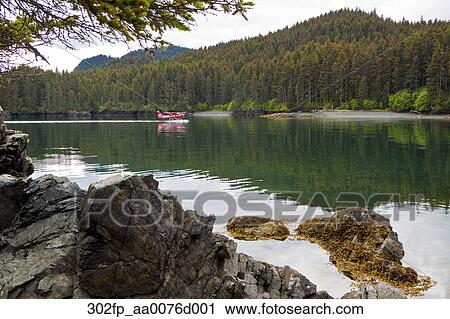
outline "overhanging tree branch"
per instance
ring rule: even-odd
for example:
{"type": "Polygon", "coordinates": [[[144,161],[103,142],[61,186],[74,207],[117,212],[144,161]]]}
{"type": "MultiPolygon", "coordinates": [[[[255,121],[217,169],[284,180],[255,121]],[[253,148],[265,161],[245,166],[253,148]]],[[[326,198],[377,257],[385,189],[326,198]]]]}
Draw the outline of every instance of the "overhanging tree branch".
{"type": "Polygon", "coordinates": [[[38,46],[47,45],[56,41],[68,48],[73,49],[76,44],[90,44],[98,41],[111,42],[126,41],[153,42],[157,44],[165,44],[161,34],[170,29],[175,29],[187,31],[194,25],[196,15],[223,13],[243,16],[253,4],[251,1],[241,0],[10,0],[6,1],[0,0],[0,69],[4,68],[12,63],[14,57],[30,53],[39,59],[46,59],[39,51],[38,46]]]}

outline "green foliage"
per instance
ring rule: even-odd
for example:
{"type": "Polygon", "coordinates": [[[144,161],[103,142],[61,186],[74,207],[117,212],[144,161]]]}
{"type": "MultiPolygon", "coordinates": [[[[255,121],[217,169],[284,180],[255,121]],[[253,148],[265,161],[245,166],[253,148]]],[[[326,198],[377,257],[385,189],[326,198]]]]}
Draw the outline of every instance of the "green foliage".
{"type": "Polygon", "coordinates": [[[99,112],[112,111],[134,111],[138,110],[138,108],[135,104],[128,102],[122,102],[114,103],[108,102],[99,106],[98,110],[99,112]]]}
{"type": "Polygon", "coordinates": [[[240,110],[249,112],[254,111],[261,109],[261,107],[253,100],[248,100],[240,106],[240,110]]]}
{"type": "Polygon", "coordinates": [[[360,110],[361,108],[359,101],[356,99],[352,99],[350,102],[350,106],[352,110],[360,110]]]}
{"type": "Polygon", "coordinates": [[[216,111],[227,111],[227,109],[228,105],[226,104],[217,104],[219,105],[215,105],[211,107],[211,110],[216,111]]]}
{"type": "Polygon", "coordinates": [[[391,109],[402,112],[412,110],[425,113],[429,113],[429,112],[437,114],[446,113],[450,113],[450,98],[448,95],[434,96],[430,94],[428,88],[424,87],[412,92],[408,90],[403,90],[398,92],[394,94],[389,97],[389,105],[391,109]]]}
{"type": "Polygon", "coordinates": [[[375,100],[371,99],[364,99],[362,103],[362,108],[365,110],[371,110],[380,109],[380,103],[375,100]]]}
{"type": "MultiPolygon", "coordinates": [[[[431,59],[426,69],[427,77],[427,85],[430,92],[435,96],[441,97],[446,91],[448,94],[448,87],[450,86],[449,73],[449,68],[450,68],[448,47],[449,47],[449,39],[448,37],[446,43],[442,44],[438,42],[435,43],[432,54],[431,59]]],[[[450,31],[447,32],[447,38],[449,35],[450,31]]]]}
{"type": "Polygon", "coordinates": [[[201,102],[197,103],[197,104],[195,108],[196,111],[207,111],[209,108],[207,104],[202,102],[201,102]]]}
{"type": "Polygon", "coordinates": [[[235,100],[233,100],[227,104],[226,109],[227,111],[231,112],[237,110],[238,108],[237,104],[235,100]]]}
{"type": "Polygon", "coordinates": [[[21,46],[33,40],[33,33],[37,26],[30,22],[30,18],[25,17],[21,15],[12,20],[0,19],[0,50],[4,50],[11,46],[21,46]]]}
{"type": "Polygon", "coordinates": [[[160,108],[157,104],[152,103],[144,105],[143,110],[149,112],[154,112],[160,109],[160,108]]]}
{"type": "Polygon", "coordinates": [[[423,88],[413,93],[413,97],[414,101],[413,106],[414,110],[421,112],[429,112],[431,109],[432,103],[431,98],[429,92],[427,88],[423,88]]]}
{"type": "Polygon", "coordinates": [[[403,90],[394,94],[389,97],[389,107],[394,110],[397,111],[402,112],[407,111],[412,109],[414,102],[413,94],[408,90],[403,90]]]}
{"type": "Polygon", "coordinates": [[[275,98],[273,99],[272,99],[265,104],[263,105],[263,109],[270,112],[286,112],[289,110],[288,106],[284,103],[280,102],[280,100],[276,98],[275,98]]]}
{"type": "Polygon", "coordinates": [[[322,107],[324,109],[329,110],[333,110],[335,108],[333,103],[331,102],[327,102],[323,104],[322,107]]]}
{"type": "Polygon", "coordinates": [[[449,96],[445,97],[446,96],[440,96],[442,97],[437,96],[432,99],[432,113],[439,114],[446,114],[450,113],[450,98],[449,96]]]}
{"type": "Polygon", "coordinates": [[[363,107],[357,99],[352,99],[349,101],[347,101],[340,104],[337,108],[337,109],[342,110],[359,110],[363,107]]]}

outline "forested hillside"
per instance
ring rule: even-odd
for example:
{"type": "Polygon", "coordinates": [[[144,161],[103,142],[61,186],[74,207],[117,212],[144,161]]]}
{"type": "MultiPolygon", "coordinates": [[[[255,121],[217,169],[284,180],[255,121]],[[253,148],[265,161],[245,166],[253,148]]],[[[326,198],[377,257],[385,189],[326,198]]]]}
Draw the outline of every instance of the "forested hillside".
{"type": "Polygon", "coordinates": [[[93,68],[97,67],[101,67],[105,65],[109,62],[113,60],[114,58],[110,56],[107,56],[103,54],[99,55],[84,59],[76,66],[74,70],[77,71],[87,70],[93,68]]]}
{"type": "Polygon", "coordinates": [[[119,66],[123,66],[129,64],[138,64],[149,63],[153,61],[157,61],[162,59],[171,58],[183,52],[190,50],[191,49],[173,45],[171,45],[166,48],[162,50],[155,50],[155,55],[152,59],[146,56],[143,49],[135,50],[130,52],[119,58],[115,58],[108,56],[102,55],[98,55],[90,58],[84,59],[75,67],[74,71],[82,71],[90,69],[97,67],[104,67],[105,65],[112,66],[112,65],[119,66]]]}
{"type": "Polygon", "coordinates": [[[160,108],[173,109],[204,110],[213,108],[250,110],[261,109],[272,111],[307,109],[326,107],[330,108],[414,110],[437,113],[450,112],[450,22],[445,21],[397,22],[378,16],[375,12],[367,13],[357,10],[338,10],[264,36],[241,40],[180,54],[176,57],[156,63],[145,63],[108,66],[83,72],[59,73],[21,67],[0,78],[0,104],[12,112],[47,112],[138,109],[153,110],[160,108]]]}

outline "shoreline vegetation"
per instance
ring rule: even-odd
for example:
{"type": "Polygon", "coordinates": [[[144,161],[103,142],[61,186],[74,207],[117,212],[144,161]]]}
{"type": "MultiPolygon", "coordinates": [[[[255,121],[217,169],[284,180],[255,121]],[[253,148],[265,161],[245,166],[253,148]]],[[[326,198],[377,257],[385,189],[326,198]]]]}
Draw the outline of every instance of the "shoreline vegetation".
{"type": "Polygon", "coordinates": [[[273,119],[308,119],[312,118],[333,119],[371,119],[375,120],[380,119],[407,119],[413,120],[417,119],[438,120],[450,120],[450,114],[431,114],[411,113],[401,113],[384,110],[365,111],[339,110],[320,110],[320,111],[308,113],[302,112],[289,112],[265,114],[261,115],[260,118],[273,119]]]}
{"type": "Polygon", "coordinates": [[[28,111],[26,107],[6,109],[6,117],[47,116],[85,118],[103,118],[107,119],[127,116],[147,118],[151,118],[156,111],[182,111],[199,115],[220,115],[229,114],[245,116],[260,116],[266,118],[307,118],[328,117],[332,114],[339,116],[353,114],[374,117],[373,114],[385,114],[392,118],[408,118],[419,117],[433,119],[450,119],[450,97],[444,96],[433,96],[425,86],[413,91],[405,89],[389,96],[388,102],[384,104],[368,98],[353,99],[348,102],[338,103],[307,103],[300,108],[289,106],[278,98],[274,98],[265,103],[258,103],[252,100],[240,104],[235,100],[225,104],[211,105],[204,103],[198,103],[194,106],[176,104],[172,106],[151,104],[152,105],[141,105],[130,102],[106,103],[97,107],[92,110],[78,111],[76,106],[70,110],[54,111],[50,108],[45,110],[28,111]]]}
{"type": "MultiPolygon", "coordinates": [[[[190,113],[195,117],[222,117],[226,116],[243,117],[257,117],[265,119],[347,119],[385,120],[390,119],[394,120],[398,119],[413,120],[418,120],[422,119],[429,120],[450,120],[450,114],[425,114],[417,112],[400,113],[387,110],[373,110],[369,111],[361,110],[329,110],[319,109],[312,112],[275,112],[253,111],[232,111],[215,110],[196,112],[190,113]]],[[[27,112],[21,113],[5,112],[5,116],[6,120],[82,120],[99,120],[130,119],[151,120],[156,118],[155,112],[151,111],[138,111],[125,110],[121,111],[85,112],[57,112],[53,113],[43,112],[27,112]]]]}

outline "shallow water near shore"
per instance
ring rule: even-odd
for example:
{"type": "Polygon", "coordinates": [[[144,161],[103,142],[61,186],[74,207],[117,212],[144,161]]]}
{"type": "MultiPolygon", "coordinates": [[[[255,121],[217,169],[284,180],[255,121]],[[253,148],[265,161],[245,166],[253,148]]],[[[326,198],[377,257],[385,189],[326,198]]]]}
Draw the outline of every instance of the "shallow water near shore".
{"type": "MultiPolygon", "coordinates": [[[[244,193],[253,192],[269,194],[268,205],[281,201],[294,207],[299,215],[304,215],[309,205],[336,207],[340,192],[352,192],[366,198],[379,193],[396,193],[401,203],[408,201],[412,193],[422,202],[415,207],[415,220],[410,220],[409,212],[404,210],[392,224],[405,248],[404,264],[432,277],[438,284],[424,295],[429,298],[450,298],[450,218],[448,205],[450,200],[450,123],[443,121],[378,120],[374,121],[364,120],[352,121],[311,119],[302,121],[250,119],[239,119],[228,117],[193,117],[189,123],[167,123],[132,121],[14,122],[7,123],[9,128],[21,130],[30,134],[31,142],[27,152],[33,157],[36,168],[35,177],[45,174],[66,176],[86,189],[90,183],[117,174],[154,174],[162,189],[176,191],[190,190],[203,192],[226,191],[235,199],[244,193]],[[292,201],[276,200],[274,194],[279,194],[281,198],[297,199],[298,207],[292,201]]],[[[333,297],[340,297],[350,289],[351,281],[340,273],[329,263],[327,253],[315,244],[288,240],[283,242],[275,241],[245,242],[239,241],[238,250],[259,259],[279,265],[288,265],[296,269],[318,285],[318,290],[327,290],[333,297]]],[[[204,205],[205,213],[223,215],[227,209],[223,202],[211,201],[204,205]]],[[[394,204],[375,205],[378,212],[393,215],[394,204]]],[[[187,209],[194,209],[194,202],[185,200],[182,205],[187,209]]],[[[224,232],[225,224],[220,222],[215,225],[215,231],[224,232]]],[[[245,215],[250,213],[238,207],[237,215],[245,215]]]]}

